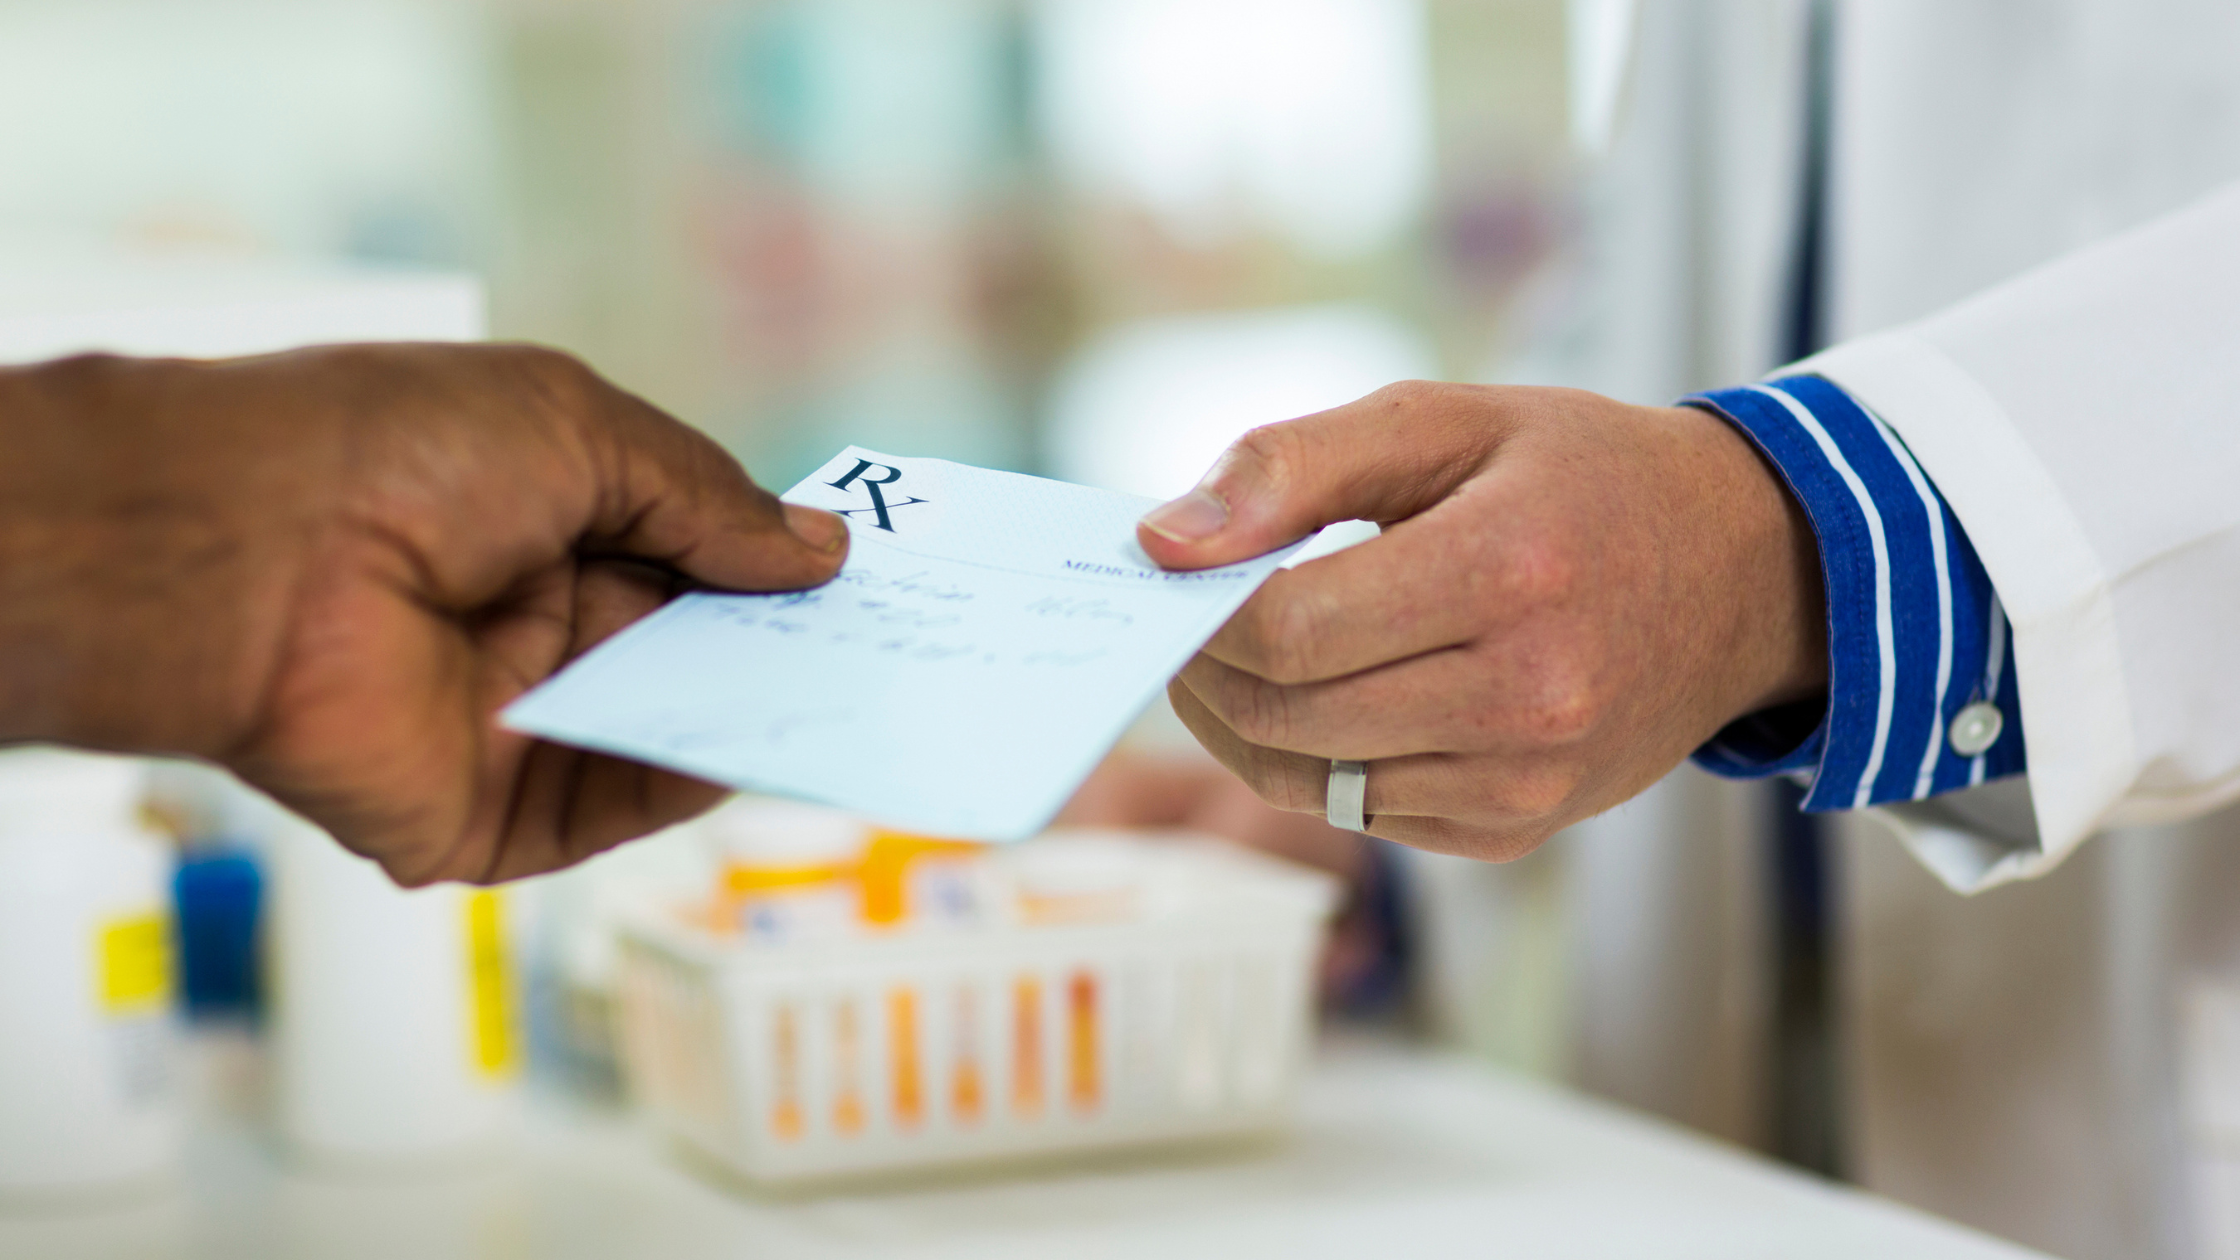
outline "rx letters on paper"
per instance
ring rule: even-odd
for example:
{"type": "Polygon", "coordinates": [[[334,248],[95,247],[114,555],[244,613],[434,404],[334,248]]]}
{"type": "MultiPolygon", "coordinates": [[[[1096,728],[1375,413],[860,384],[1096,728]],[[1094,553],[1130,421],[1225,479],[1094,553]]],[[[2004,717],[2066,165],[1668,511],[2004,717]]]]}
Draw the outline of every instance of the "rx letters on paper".
{"type": "Polygon", "coordinates": [[[852,547],[841,574],[821,589],[772,595],[688,594],[614,637],[508,707],[502,719],[513,730],[655,764],[737,788],[825,802],[918,833],[996,840],[1021,839],[1041,829],[1165,683],[1293,549],[1225,568],[1188,573],[1159,570],[1135,544],[1135,524],[1151,500],[932,459],[896,457],[851,447],[783,497],[845,515],[852,547]]]}

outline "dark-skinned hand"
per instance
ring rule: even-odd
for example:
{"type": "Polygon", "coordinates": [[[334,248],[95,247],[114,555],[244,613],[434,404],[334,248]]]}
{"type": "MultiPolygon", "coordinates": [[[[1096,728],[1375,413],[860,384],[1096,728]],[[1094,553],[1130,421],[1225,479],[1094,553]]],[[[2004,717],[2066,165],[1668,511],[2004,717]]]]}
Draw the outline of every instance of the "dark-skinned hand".
{"type": "Polygon", "coordinates": [[[230,768],[411,886],[440,880],[497,881],[554,869],[708,807],[721,791],[697,780],[501,730],[497,710],[575,657],[688,585],[761,592],[817,585],[837,572],[848,540],[838,517],[780,503],[713,442],[555,351],[504,345],[339,346],[213,362],[89,356],[0,371],[0,742],[49,741],[107,750],[192,756],[230,768]]]}

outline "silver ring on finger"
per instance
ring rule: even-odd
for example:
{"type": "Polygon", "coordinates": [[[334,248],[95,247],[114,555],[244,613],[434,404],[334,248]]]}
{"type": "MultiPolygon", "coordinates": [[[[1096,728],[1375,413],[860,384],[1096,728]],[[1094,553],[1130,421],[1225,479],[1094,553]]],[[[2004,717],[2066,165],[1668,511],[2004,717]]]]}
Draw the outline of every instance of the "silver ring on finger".
{"type": "Polygon", "coordinates": [[[1367,761],[1331,760],[1327,783],[1325,817],[1330,826],[1350,832],[1364,832],[1368,823],[1364,810],[1366,787],[1367,761]]]}

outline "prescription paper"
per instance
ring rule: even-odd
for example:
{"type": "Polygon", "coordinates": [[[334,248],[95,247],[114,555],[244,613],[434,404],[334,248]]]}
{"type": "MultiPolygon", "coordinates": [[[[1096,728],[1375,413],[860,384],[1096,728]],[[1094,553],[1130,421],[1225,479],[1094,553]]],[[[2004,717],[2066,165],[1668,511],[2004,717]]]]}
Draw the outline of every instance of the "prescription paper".
{"type": "Polygon", "coordinates": [[[508,707],[504,725],[551,740],[656,764],[733,787],[824,802],[912,832],[1014,841],[1040,831],[1168,680],[1296,547],[1225,568],[1185,573],[1160,570],[1135,543],[1135,522],[1155,501],[1050,480],[850,447],[782,497],[845,514],[852,547],[841,573],[824,588],[776,595],[688,594],[620,633],[508,707]]]}

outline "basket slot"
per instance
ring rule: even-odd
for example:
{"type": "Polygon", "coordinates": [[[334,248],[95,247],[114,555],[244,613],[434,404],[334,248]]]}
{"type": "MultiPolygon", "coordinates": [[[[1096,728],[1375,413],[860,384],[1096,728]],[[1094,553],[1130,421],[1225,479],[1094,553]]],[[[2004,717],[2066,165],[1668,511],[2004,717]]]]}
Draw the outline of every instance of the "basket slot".
{"type": "Polygon", "coordinates": [[[1173,1087],[1178,1104],[1186,1111],[1203,1112],[1218,1108],[1228,1095],[1227,1050],[1231,1040],[1233,994],[1232,971],[1227,959],[1217,956],[1185,957],[1178,969],[1174,1037],[1173,1087]]]}
{"type": "Polygon", "coordinates": [[[807,1086],[810,1006],[791,994],[774,996],[768,1003],[761,1057],[750,1060],[751,1088],[771,1138],[787,1145],[802,1141],[808,1133],[812,1112],[807,1086]]]}
{"type": "Polygon", "coordinates": [[[828,1038],[824,1062],[829,1072],[825,1111],[832,1135],[844,1140],[860,1138],[870,1123],[871,1098],[869,1032],[863,994],[845,990],[832,998],[827,1005],[828,1038]]]}
{"type": "Polygon", "coordinates": [[[1110,967],[1114,982],[1112,997],[1113,1016],[1106,1034],[1112,1068],[1111,1105],[1141,1115],[1164,1107],[1167,1092],[1159,1086],[1162,1058],[1159,1047],[1169,1044],[1163,1034],[1168,1005],[1161,1002],[1156,976],[1161,973],[1150,960],[1137,955],[1118,960],[1110,967]]]}
{"type": "Polygon", "coordinates": [[[973,975],[950,976],[941,986],[947,992],[945,1028],[940,1043],[946,1048],[941,1067],[945,1116],[949,1129],[972,1132],[986,1123],[994,1103],[996,1083],[995,1047],[1002,1043],[991,1027],[994,1015],[986,987],[973,975]]]}

